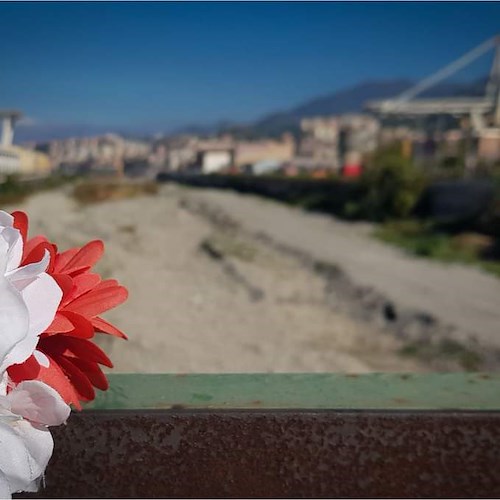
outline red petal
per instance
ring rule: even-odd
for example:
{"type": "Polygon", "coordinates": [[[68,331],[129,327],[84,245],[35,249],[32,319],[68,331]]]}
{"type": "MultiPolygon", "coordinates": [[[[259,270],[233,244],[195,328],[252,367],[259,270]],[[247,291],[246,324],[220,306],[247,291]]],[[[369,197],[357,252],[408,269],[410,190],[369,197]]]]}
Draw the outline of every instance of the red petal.
{"type": "Polygon", "coordinates": [[[93,326],[89,320],[79,314],[68,311],[61,311],[60,314],[67,318],[71,322],[73,326],[72,330],[68,332],[64,332],[64,336],[65,335],[76,337],[84,339],[91,339],[94,335],[94,330],[93,326]]]}
{"type": "Polygon", "coordinates": [[[48,242],[47,238],[43,236],[39,235],[29,239],[24,246],[23,253],[24,251],[24,255],[28,255],[34,248],[40,244],[48,242]]]}
{"type": "Polygon", "coordinates": [[[111,361],[104,352],[95,344],[85,339],[82,339],[65,335],[63,340],[65,349],[63,353],[66,357],[72,356],[81,358],[85,360],[95,362],[111,368],[114,366],[111,361]]]}
{"type": "Polygon", "coordinates": [[[90,291],[97,286],[101,282],[101,278],[98,274],[84,273],[74,277],[73,280],[75,287],[72,296],[76,298],[90,291]]]}
{"type": "Polygon", "coordinates": [[[104,252],[104,243],[100,240],[93,240],[85,245],[71,258],[63,268],[64,272],[70,273],[85,267],[91,268],[102,256],[104,252]]]}
{"type": "Polygon", "coordinates": [[[66,306],[66,309],[81,314],[86,317],[91,318],[97,316],[102,313],[117,306],[125,301],[128,296],[128,292],[126,288],[122,286],[116,285],[110,286],[104,281],[89,292],[77,298],[66,306]]]}
{"type": "Polygon", "coordinates": [[[95,399],[95,392],[87,376],[78,368],[77,368],[69,358],[65,356],[54,356],[54,361],[58,363],[61,368],[68,378],[74,389],[77,394],[79,400],[89,401],[95,399]]]}
{"type": "Polygon", "coordinates": [[[54,359],[47,353],[45,353],[49,359],[49,367],[46,368],[42,366],[40,368],[40,372],[37,379],[47,384],[57,391],[67,404],[72,404],[79,410],[81,410],[81,406],[79,401],[78,394],[68,377],[54,359]]]}
{"type": "Polygon", "coordinates": [[[33,354],[27,360],[20,364],[15,364],[8,367],[7,370],[9,376],[13,382],[18,383],[25,380],[32,380],[37,378],[40,372],[40,366],[33,354]]]}
{"type": "Polygon", "coordinates": [[[71,300],[72,296],[72,292],[74,287],[73,279],[69,276],[64,274],[51,274],[52,278],[56,281],[58,285],[61,289],[63,293],[63,297],[61,301],[61,305],[67,301],[71,300]]]}
{"type": "Polygon", "coordinates": [[[99,289],[103,289],[113,287],[120,286],[117,280],[115,279],[108,279],[102,281],[99,286],[99,289]]]}
{"type": "Polygon", "coordinates": [[[128,337],[120,330],[116,327],[110,323],[99,317],[95,317],[91,319],[92,326],[93,325],[97,332],[103,333],[119,337],[125,339],[128,337]]]}
{"type": "Polygon", "coordinates": [[[28,218],[27,214],[21,211],[15,211],[11,214],[14,218],[13,227],[19,230],[22,236],[23,244],[26,244],[28,231],[28,218]]]}
{"type": "Polygon", "coordinates": [[[68,318],[63,315],[58,311],[56,314],[54,319],[50,326],[46,329],[44,333],[53,334],[69,332],[73,330],[74,326],[68,318]]]}
{"type": "Polygon", "coordinates": [[[105,375],[102,371],[98,364],[77,358],[72,359],[73,364],[79,368],[87,377],[90,381],[94,387],[104,391],[108,389],[109,385],[105,375]]]}
{"type": "Polygon", "coordinates": [[[33,263],[38,262],[44,257],[46,251],[48,251],[50,256],[49,264],[47,268],[47,272],[51,272],[56,252],[55,246],[48,242],[41,242],[32,249],[28,254],[28,252],[24,252],[24,257],[22,263],[24,265],[33,263]]]}
{"type": "Polygon", "coordinates": [[[57,254],[55,259],[54,268],[54,272],[55,272],[59,273],[72,258],[78,253],[79,249],[77,248],[71,248],[73,249],[68,249],[67,251],[60,253],[57,254]]]}

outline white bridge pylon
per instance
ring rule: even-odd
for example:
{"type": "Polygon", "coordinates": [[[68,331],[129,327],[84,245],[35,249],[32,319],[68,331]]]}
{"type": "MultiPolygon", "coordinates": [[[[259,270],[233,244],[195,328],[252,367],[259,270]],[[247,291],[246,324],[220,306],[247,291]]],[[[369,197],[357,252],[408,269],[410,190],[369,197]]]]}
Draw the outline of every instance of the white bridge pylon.
{"type": "Polygon", "coordinates": [[[421,81],[395,98],[391,99],[368,102],[365,108],[381,116],[397,115],[402,116],[414,116],[447,114],[455,116],[470,115],[475,123],[483,123],[484,116],[492,114],[492,125],[500,127],[500,34],[487,40],[432,75],[421,81]],[[432,98],[414,99],[419,95],[473,62],[491,50],[495,51],[494,59],[486,87],[484,97],[466,97],[432,98]]]}

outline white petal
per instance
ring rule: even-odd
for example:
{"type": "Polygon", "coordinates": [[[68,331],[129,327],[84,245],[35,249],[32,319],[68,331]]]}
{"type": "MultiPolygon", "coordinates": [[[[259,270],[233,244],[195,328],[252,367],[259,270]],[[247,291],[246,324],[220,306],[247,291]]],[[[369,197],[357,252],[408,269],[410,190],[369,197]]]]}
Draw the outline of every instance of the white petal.
{"type": "Polygon", "coordinates": [[[0,234],[0,275],[4,276],[7,268],[8,258],[8,254],[9,248],[8,243],[5,239],[1,237],[1,231],[0,234]]]}
{"type": "Polygon", "coordinates": [[[22,290],[25,286],[19,284],[19,283],[30,282],[37,278],[36,277],[45,272],[50,261],[50,254],[46,249],[43,258],[38,262],[29,264],[14,270],[10,270],[6,274],[9,280],[15,285],[17,289],[22,290]]]}
{"type": "Polygon", "coordinates": [[[2,210],[0,210],[0,226],[11,227],[13,227],[14,221],[14,217],[10,214],[2,210]]]}
{"type": "Polygon", "coordinates": [[[22,491],[25,492],[37,492],[39,489],[39,487],[43,474],[41,476],[24,487],[22,491]]]}
{"type": "Polygon", "coordinates": [[[14,429],[14,427],[0,420],[0,441],[2,449],[0,455],[0,470],[6,477],[10,487],[11,492],[17,491],[28,485],[36,477],[33,477],[31,466],[31,458],[23,436],[19,435],[14,429]]]}
{"type": "Polygon", "coordinates": [[[22,438],[29,456],[31,475],[29,482],[24,487],[32,486],[32,482],[40,478],[44,473],[48,463],[52,455],[54,445],[52,435],[48,429],[35,426],[25,420],[16,423],[15,429],[17,434],[22,438]]]}
{"type": "Polygon", "coordinates": [[[29,330],[29,311],[20,293],[0,274],[0,375],[2,375],[6,367],[14,363],[19,363],[28,358],[19,360],[14,353],[17,346],[27,338],[29,330]]]}
{"type": "Polygon", "coordinates": [[[0,498],[3,499],[10,499],[12,498],[11,493],[10,486],[5,475],[0,471],[0,498]]]}
{"type": "Polygon", "coordinates": [[[22,259],[23,247],[23,243],[21,234],[18,229],[13,228],[9,227],[3,229],[1,233],[2,238],[8,243],[9,247],[6,271],[10,271],[16,268],[20,265],[22,259]]]}
{"type": "Polygon", "coordinates": [[[46,273],[41,273],[35,281],[24,289],[21,294],[28,309],[30,321],[29,330],[31,335],[40,335],[53,321],[62,297],[62,291],[55,280],[46,273]]]}
{"type": "Polygon", "coordinates": [[[7,373],[5,373],[1,376],[0,377],[0,397],[3,396],[5,396],[7,393],[7,388],[8,382],[9,382],[7,373]]]}
{"type": "Polygon", "coordinates": [[[12,412],[21,416],[34,423],[50,426],[60,425],[66,421],[70,413],[70,408],[55,390],[47,385],[39,381],[24,381],[17,385],[7,396],[10,402],[12,412]]]}
{"type": "Polygon", "coordinates": [[[21,341],[20,341],[4,359],[4,364],[0,367],[0,371],[6,369],[10,366],[14,364],[20,364],[27,360],[33,353],[37,345],[38,341],[38,336],[32,335],[28,335],[21,341]]]}
{"type": "Polygon", "coordinates": [[[13,349],[8,357],[8,365],[21,363],[34,353],[38,341],[38,337],[52,322],[55,316],[57,309],[62,297],[62,292],[55,280],[46,273],[42,273],[29,285],[21,291],[21,296],[28,311],[29,318],[28,333],[13,349]]]}
{"type": "Polygon", "coordinates": [[[0,472],[2,472],[11,493],[23,491],[36,492],[41,479],[44,473],[53,451],[53,440],[50,432],[46,429],[37,428],[26,421],[22,420],[11,426],[0,423],[0,442],[2,446],[2,453],[0,453],[0,472]]]}
{"type": "Polygon", "coordinates": [[[50,362],[48,358],[43,352],[36,350],[35,350],[33,354],[38,363],[42,366],[46,368],[48,368],[50,364],[50,362]]]}
{"type": "Polygon", "coordinates": [[[10,401],[5,394],[0,396],[0,418],[3,418],[6,414],[11,412],[11,405],[10,401]]]}

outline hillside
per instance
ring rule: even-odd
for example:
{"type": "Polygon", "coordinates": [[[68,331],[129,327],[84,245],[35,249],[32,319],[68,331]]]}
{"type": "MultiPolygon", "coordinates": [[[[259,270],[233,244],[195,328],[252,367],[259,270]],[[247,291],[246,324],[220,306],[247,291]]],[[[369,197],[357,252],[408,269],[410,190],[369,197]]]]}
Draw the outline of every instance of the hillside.
{"type": "MultiPolygon", "coordinates": [[[[298,132],[301,119],[314,116],[331,115],[355,112],[361,112],[366,102],[371,100],[391,98],[411,87],[416,82],[406,79],[395,79],[391,80],[368,81],[327,94],[312,99],[285,110],[273,112],[252,123],[243,124],[226,120],[206,125],[202,125],[194,123],[170,132],[172,134],[184,133],[202,135],[211,135],[215,133],[232,133],[240,137],[255,138],[265,136],[280,136],[284,131],[298,132]]],[[[20,125],[16,132],[17,140],[21,142],[26,141],[42,141],[59,138],[78,137],[100,134],[113,131],[117,133],[124,132],[108,127],[85,125],[51,125],[35,123],[20,125]]],[[[484,91],[486,79],[484,78],[468,83],[446,83],[438,85],[422,96],[438,97],[462,95],[466,96],[481,95],[484,91]]],[[[127,135],[143,136],[145,131],[129,130],[127,135]]]]}
{"type": "MultiPolygon", "coordinates": [[[[410,88],[415,83],[405,79],[377,81],[364,82],[354,86],[313,99],[288,110],[267,115],[253,125],[254,133],[258,135],[276,135],[288,130],[298,128],[301,119],[314,116],[333,115],[362,111],[366,102],[372,100],[385,99],[393,97],[410,88]]],[[[484,92],[485,78],[469,83],[445,83],[437,86],[422,95],[424,97],[439,97],[463,95],[465,96],[480,95],[484,92]]]]}

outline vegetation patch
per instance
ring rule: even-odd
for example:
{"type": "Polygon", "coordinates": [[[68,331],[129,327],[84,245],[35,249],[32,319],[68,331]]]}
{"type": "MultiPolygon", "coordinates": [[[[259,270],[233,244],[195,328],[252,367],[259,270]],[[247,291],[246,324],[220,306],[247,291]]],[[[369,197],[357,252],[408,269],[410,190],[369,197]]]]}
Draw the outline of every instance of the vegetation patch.
{"type": "Polygon", "coordinates": [[[401,355],[405,356],[414,357],[425,361],[431,363],[438,361],[447,361],[456,362],[462,368],[467,371],[475,371],[479,370],[483,361],[482,356],[476,352],[464,346],[460,343],[454,340],[448,339],[443,339],[435,344],[423,341],[417,341],[408,343],[399,351],[401,355]]]}
{"type": "Polygon", "coordinates": [[[245,261],[250,262],[255,259],[257,252],[256,248],[235,238],[229,234],[223,233],[216,233],[203,240],[200,246],[204,251],[214,257],[218,256],[219,259],[225,257],[233,257],[245,261]]]}
{"type": "Polygon", "coordinates": [[[75,177],[61,176],[55,175],[43,178],[30,180],[24,180],[15,175],[10,175],[5,177],[4,181],[0,183],[0,205],[2,206],[16,204],[23,202],[31,195],[41,191],[52,189],[74,181],[75,177]]]}
{"type": "Polygon", "coordinates": [[[122,233],[124,233],[134,235],[137,233],[137,228],[135,225],[131,224],[127,225],[123,225],[118,227],[118,231],[122,233]]]}
{"type": "Polygon", "coordinates": [[[110,201],[114,201],[132,198],[145,195],[156,195],[158,192],[158,185],[154,182],[149,181],[141,182],[134,182],[114,180],[89,180],[77,184],[73,190],[73,196],[80,204],[89,204],[110,201]]]}
{"type": "Polygon", "coordinates": [[[432,223],[415,220],[401,220],[384,223],[375,230],[375,236],[381,240],[398,246],[417,256],[430,258],[444,262],[455,263],[464,263],[477,265],[500,278],[500,261],[497,256],[491,256],[488,260],[485,256],[491,254],[490,249],[495,246],[495,238],[475,233],[462,233],[454,235],[439,231],[432,223]]]}

